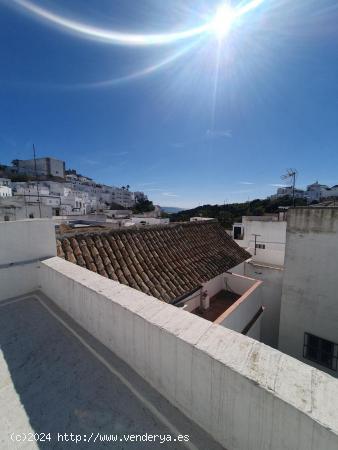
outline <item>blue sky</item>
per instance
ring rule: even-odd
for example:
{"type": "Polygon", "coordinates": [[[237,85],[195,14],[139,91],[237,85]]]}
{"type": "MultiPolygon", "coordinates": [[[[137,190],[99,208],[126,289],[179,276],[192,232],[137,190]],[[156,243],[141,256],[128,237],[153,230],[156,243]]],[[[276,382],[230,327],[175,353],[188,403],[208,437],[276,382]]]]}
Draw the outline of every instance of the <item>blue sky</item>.
{"type": "MultiPolygon", "coordinates": [[[[39,155],[65,159],[67,166],[104,183],[116,185],[130,184],[132,190],[144,190],[154,202],[164,206],[194,207],[200,204],[242,201],[267,196],[275,191],[275,185],[284,183],[280,177],[288,167],[296,167],[299,173],[297,184],[303,186],[316,180],[329,184],[338,184],[338,8],[336,0],[256,0],[257,7],[236,18],[221,40],[210,28],[204,32],[170,42],[142,46],[102,37],[102,30],[127,34],[165,34],[194,29],[212,21],[220,2],[203,0],[180,1],[138,0],[108,0],[8,1],[0,0],[0,162],[8,163],[15,158],[31,158],[33,142],[39,155]],[[65,26],[66,20],[80,24],[78,31],[65,26]],[[45,18],[31,10],[36,6],[44,8],[45,18]],[[84,32],[83,24],[95,31],[90,36],[84,32]],[[58,24],[46,16],[52,13],[58,24]]],[[[238,8],[249,3],[232,1],[232,8],[238,8]]]]}

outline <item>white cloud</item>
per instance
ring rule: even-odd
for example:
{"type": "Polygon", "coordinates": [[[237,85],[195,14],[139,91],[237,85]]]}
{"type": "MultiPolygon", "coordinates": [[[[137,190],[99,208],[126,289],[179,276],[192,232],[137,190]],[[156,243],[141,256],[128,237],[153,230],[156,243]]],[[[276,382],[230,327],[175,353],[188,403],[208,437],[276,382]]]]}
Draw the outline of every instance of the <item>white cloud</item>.
{"type": "Polygon", "coordinates": [[[170,192],[162,192],[162,195],[168,197],[178,197],[178,195],[174,193],[170,192]]]}
{"type": "Polygon", "coordinates": [[[171,147],[176,148],[182,148],[186,145],[182,142],[176,142],[171,144],[170,143],[171,147]]]}
{"type": "Polygon", "coordinates": [[[244,185],[253,185],[256,183],[246,181],[242,181],[240,182],[239,183],[239,184],[244,185]]]}
{"type": "Polygon", "coordinates": [[[150,182],[137,183],[136,186],[141,187],[156,185],[158,183],[154,181],[152,181],[150,182]]]}
{"type": "Polygon", "coordinates": [[[278,187],[289,187],[289,185],[281,184],[269,184],[269,186],[278,187]]]}
{"type": "Polygon", "coordinates": [[[83,159],[83,161],[85,164],[92,165],[100,165],[100,162],[95,160],[89,159],[83,159]]]}
{"type": "Polygon", "coordinates": [[[248,189],[244,190],[245,189],[241,190],[237,190],[231,191],[227,191],[228,194],[244,194],[253,192],[252,190],[248,189]]]}
{"type": "Polygon", "coordinates": [[[128,154],[130,152],[126,151],[122,151],[120,152],[116,152],[110,153],[110,155],[117,156],[123,156],[128,154]]]}
{"type": "Polygon", "coordinates": [[[206,137],[210,139],[215,138],[219,138],[223,137],[230,138],[232,137],[232,133],[231,130],[212,130],[208,129],[206,132],[206,137]]]}

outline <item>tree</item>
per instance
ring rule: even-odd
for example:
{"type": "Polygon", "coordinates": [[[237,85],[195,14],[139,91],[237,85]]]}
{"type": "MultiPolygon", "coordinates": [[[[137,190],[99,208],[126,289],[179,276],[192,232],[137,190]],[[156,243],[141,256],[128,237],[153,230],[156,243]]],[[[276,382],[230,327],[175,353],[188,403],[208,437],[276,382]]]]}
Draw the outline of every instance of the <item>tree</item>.
{"type": "MultiPolygon", "coordinates": [[[[170,220],[175,222],[184,221],[189,221],[191,217],[199,216],[202,217],[208,217],[217,219],[221,225],[228,229],[232,228],[233,222],[241,222],[243,216],[258,216],[266,214],[277,213],[280,206],[285,207],[292,207],[292,198],[287,196],[277,199],[256,199],[249,202],[220,205],[204,205],[193,209],[181,211],[170,215],[170,220]]],[[[307,202],[306,199],[296,198],[295,203],[296,206],[306,206],[307,202]]]]}
{"type": "Polygon", "coordinates": [[[146,200],[139,200],[135,205],[133,209],[133,213],[138,214],[146,212],[150,212],[154,210],[155,208],[152,201],[146,200]]]}

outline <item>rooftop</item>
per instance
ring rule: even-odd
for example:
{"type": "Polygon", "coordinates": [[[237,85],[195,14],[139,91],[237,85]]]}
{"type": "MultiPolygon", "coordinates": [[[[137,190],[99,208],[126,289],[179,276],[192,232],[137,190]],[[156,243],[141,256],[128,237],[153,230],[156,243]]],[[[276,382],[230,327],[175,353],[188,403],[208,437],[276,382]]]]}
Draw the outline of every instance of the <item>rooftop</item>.
{"type": "Polygon", "coordinates": [[[210,299],[210,306],[208,310],[204,311],[203,312],[200,308],[196,308],[192,313],[201,317],[209,321],[214,322],[240,298],[240,295],[226,290],[222,290],[215,295],[210,299]]]}
{"type": "MultiPolygon", "coordinates": [[[[39,294],[0,302],[0,341],[2,352],[0,358],[0,395],[1,415],[7,419],[0,422],[0,448],[9,448],[9,436],[13,431],[19,433],[51,433],[51,442],[40,443],[42,448],[62,447],[62,441],[57,446],[57,433],[72,433],[94,439],[97,433],[109,435],[117,434],[120,439],[125,434],[152,434],[171,435],[174,439],[179,434],[190,436],[190,443],[194,448],[218,450],[222,448],[209,435],[181,413],[116,356],[77,325],[46,298],[39,294]]],[[[121,444],[115,448],[135,448],[135,442],[121,444]]],[[[182,449],[182,442],[171,442],[170,449],[182,449]]],[[[106,448],[107,443],[95,442],[95,448],[106,448]]],[[[83,442],[73,448],[83,448],[83,442]]],[[[160,448],[160,441],[154,447],[152,448],[160,448]]]]}
{"type": "MultiPolygon", "coordinates": [[[[81,437],[98,434],[148,433],[189,434],[191,441],[183,444],[192,449],[218,449],[212,438],[228,450],[276,450],[295,449],[338,450],[338,380],[321,371],[233,330],[210,322],[188,312],[55,256],[55,228],[50,220],[33,220],[0,222],[0,448],[66,448],[62,443],[12,443],[10,433],[45,432],[58,433],[78,433],[81,437]]],[[[119,442],[116,448],[145,448],[146,444],[138,442],[119,442]]],[[[184,448],[172,442],[168,445],[151,444],[152,448],[184,448]]],[[[67,448],[90,448],[84,445],[71,443],[67,448]]],[[[107,442],[97,442],[94,448],[104,447],[107,442]]]]}
{"type": "Polygon", "coordinates": [[[248,259],[251,255],[236,244],[221,226],[216,222],[199,222],[197,223],[182,223],[138,229],[117,230],[99,233],[69,233],[62,236],[57,240],[57,255],[80,266],[124,284],[169,303],[177,298],[190,292],[205,282],[223,273],[248,259]]]}

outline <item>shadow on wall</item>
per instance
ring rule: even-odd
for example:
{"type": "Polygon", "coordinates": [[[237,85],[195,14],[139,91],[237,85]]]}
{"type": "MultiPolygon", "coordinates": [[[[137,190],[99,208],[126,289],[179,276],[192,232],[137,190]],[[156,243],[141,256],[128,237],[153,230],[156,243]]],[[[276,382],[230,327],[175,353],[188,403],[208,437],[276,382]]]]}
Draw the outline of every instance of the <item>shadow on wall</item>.
{"type": "MultiPolygon", "coordinates": [[[[88,437],[91,433],[106,435],[129,433],[138,434],[172,434],[172,430],[163,425],[127,387],[95,358],[79,341],[46,311],[36,299],[32,298],[1,306],[0,321],[0,345],[5,363],[0,364],[0,386],[6,381],[6,364],[12,382],[19,399],[15,399],[15,393],[9,388],[2,391],[1,402],[2,414],[11,407],[11,417],[16,421],[15,426],[22,429],[8,429],[0,439],[6,446],[14,445],[10,440],[10,434],[14,431],[20,432],[51,433],[51,442],[36,442],[40,449],[61,448],[73,449],[86,448],[106,448],[110,447],[128,449],[150,445],[154,448],[182,449],[182,443],[156,444],[130,442],[119,445],[105,442],[88,443],[63,442],[57,438],[58,434],[72,433],[88,437]],[[19,418],[23,414],[28,417],[30,428],[24,430],[19,418]],[[20,415],[18,409],[22,410],[20,415]]],[[[181,433],[189,434],[196,443],[201,443],[200,448],[210,448],[214,450],[221,450],[220,446],[210,439],[206,439],[207,435],[172,406],[124,363],[81,329],[80,334],[86,336],[86,340],[93,347],[149,401],[155,405],[181,433]]]]}

